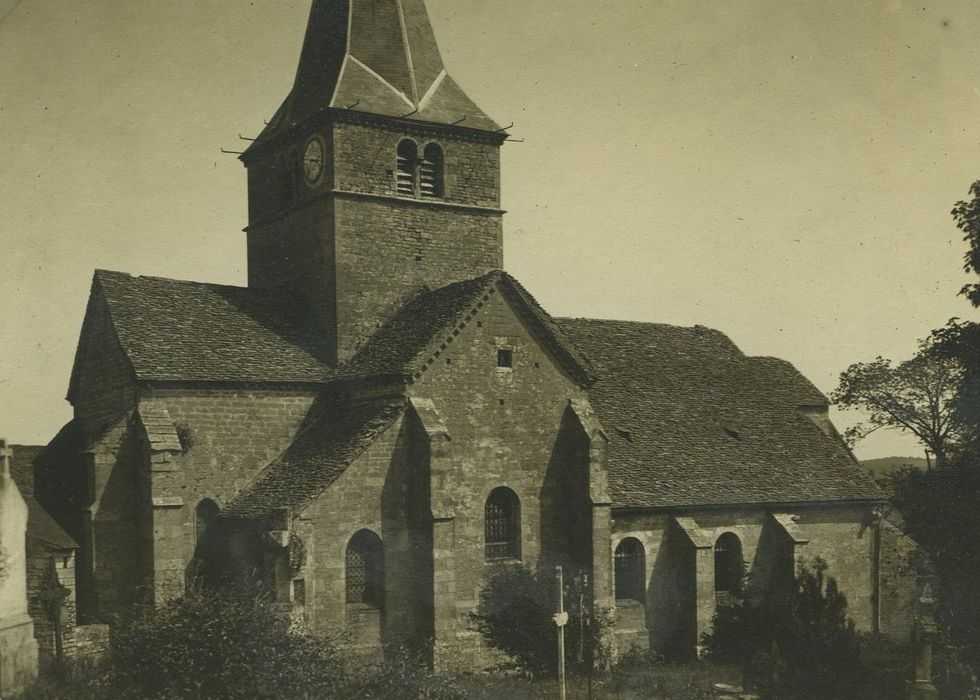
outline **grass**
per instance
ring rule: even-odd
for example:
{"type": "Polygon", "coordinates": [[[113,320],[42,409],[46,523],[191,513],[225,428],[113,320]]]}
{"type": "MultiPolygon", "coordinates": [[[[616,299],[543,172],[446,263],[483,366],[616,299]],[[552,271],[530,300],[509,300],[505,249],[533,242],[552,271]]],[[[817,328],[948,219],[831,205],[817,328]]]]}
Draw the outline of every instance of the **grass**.
{"type": "MultiPolygon", "coordinates": [[[[710,662],[693,662],[686,664],[640,664],[618,669],[595,680],[590,693],[587,679],[570,678],[566,684],[567,700],[696,700],[714,698],[711,688],[714,683],[739,684],[741,675],[737,668],[710,662]]],[[[445,679],[445,685],[469,700],[552,700],[558,696],[557,680],[531,681],[516,677],[491,674],[477,674],[445,679]]],[[[21,700],[107,700],[114,697],[100,680],[98,669],[87,667],[52,669],[21,696],[21,700]]],[[[403,696],[404,700],[414,700],[420,696],[417,690],[403,696]]],[[[392,695],[391,700],[402,700],[392,695]]]]}
{"type": "MultiPolygon", "coordinates": [[[[570,678],[566,685],[567,700],[696,700],[713,698],[712,685],[716,683],[741,684],[741,671],[735,667],[707,662],[685,664],[659,664],[618,669],[594,681],[591,694],[586,679],[570,678]]],[[[518,678],[489,675],[485,676],[466,676],[456,679],[454,686],[463,692],[466,698],[473,700],[552,700],[558,697],[558,683],[554,680],[532,682],[518,678]]]]}

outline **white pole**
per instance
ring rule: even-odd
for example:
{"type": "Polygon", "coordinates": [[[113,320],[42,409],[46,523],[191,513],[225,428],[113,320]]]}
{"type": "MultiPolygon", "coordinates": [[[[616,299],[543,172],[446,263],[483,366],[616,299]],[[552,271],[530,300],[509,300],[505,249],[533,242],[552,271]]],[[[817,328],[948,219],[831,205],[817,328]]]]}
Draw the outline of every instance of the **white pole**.
{"type": "Polygon", "coordinates": [[[566,700],[565,669],[564,626],[563,571],[561,566],[556,567],[558,595],[558,656],[559,684],[559,696],[560,700],[566,700]]]}

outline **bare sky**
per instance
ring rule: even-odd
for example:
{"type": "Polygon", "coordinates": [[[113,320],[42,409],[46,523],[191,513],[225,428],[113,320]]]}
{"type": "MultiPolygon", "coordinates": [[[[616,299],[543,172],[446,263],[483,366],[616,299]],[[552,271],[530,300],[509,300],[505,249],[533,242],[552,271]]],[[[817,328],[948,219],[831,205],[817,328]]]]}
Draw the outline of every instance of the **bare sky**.
{"type": "MultiPolygon", "coordinates": [[[[723,330],[748,353],[783,357],[793,362],[825,392],[847,364],[879,355],[904,358],[931,329],[973,312],[955,293],[966,280],[961,271],[962,244],[948,212],[980,175],[980,4],[974,0],[912,3],[902,0],[427,0],[447,66],[477,103],[526,142],[506,144],[504,159],[506,265],[553,314],[706,325],[723,330]]],[[[241,150],[237,135],[254,136],[291,87],[310,0],[0,0],[0,322],[0,433],[17,442],[46,442],[71,415],[65,393],[93,268],[241,285],[245,281],[245,169],[219,147],[241,150]]],[[[859,457],[919,453],[912,441],[879,433],[859,448],[859,457]]]]}

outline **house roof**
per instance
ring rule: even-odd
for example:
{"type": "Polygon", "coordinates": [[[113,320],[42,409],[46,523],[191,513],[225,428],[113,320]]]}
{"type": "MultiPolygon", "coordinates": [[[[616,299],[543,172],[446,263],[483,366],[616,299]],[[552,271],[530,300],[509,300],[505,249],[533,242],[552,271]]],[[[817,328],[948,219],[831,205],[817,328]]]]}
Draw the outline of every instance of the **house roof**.
{"type": "Polygon", "coordinates": [[[39,455],[45,450],[45,446],[11,445],[13,455],[10,462],[11,474],[28,507],[27,537],[33,542],[64,550],[77,548],[77,544],[39,503],[34,494],[34,464],[39,455]]]}
{"type": "Polygon", "coordinates": [[[289,447],[259,474],[257,478],[229,503],[222,513],[224,517],[237,518],[265,517],[282,508],[303,509],[340,477],[357,457],[394,423],[406,408],[404,402],[380,403],[341,406],[323,399],[314,404],[305,424],[289,447]]]}
{"type": "Polygon", "coordinates": [[[453,342],[458,330],[476,316],[483,305],[498,290],[513,303],[519,315],[534,328],[560,364],[576,379],[586,385],[592,380],[587,362],[564,336],[561,330],[530,294],[509,274],[498,270],[473,279],[455,283],[433,290],[424,289],[410,299],[377,331],[351,360],[338,370],[337,377],[393,376],[418,377],[428,366],[432,358],[453,342]]]}
{"type": "Polygon", "coordinates": [[[257,145],[297,123],[325,109],[333,108],[354,113],[361,112],[435,124],[452,125],[492,132],[500,131],[498,125],[479,108],[446,72],[423,0],[314,0],[293,89],[257,140],[257,145]]]}
{"type": "Polygon", "coordinates": [[[582,319],[558,319],[560,326],[591,362],[598,379],[590,390],[590,400],[610,438],[608,457],[610,488],[614,506],[640,508],[758,503],[789,503],[884,499],[882,492],[855,462],[839,439],[827,435],[796,409],[800,407],[827,407],[827,399],[789,363],[769,357],[746,357],[723,333],[702,327],[684,328],[658,324],[582,319]]]}
{"type": "Polygon", "coordinates": [[[96,270],[92,290],[103,296],[115,334],[138,379],[145,380],[264,382],[324,382],[332,373],[332,369],[318,358],[314,343],[298,310],[305,307],[281,292],[149,277],[135,277],[125,273],[96,270]]]}

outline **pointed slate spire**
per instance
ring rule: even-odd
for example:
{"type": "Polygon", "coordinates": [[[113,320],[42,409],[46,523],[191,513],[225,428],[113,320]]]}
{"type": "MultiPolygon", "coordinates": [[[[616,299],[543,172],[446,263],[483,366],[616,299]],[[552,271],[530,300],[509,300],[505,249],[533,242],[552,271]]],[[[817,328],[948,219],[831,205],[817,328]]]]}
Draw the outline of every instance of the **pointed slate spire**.
{"type": "Polygon", "coordinates": [[[499,126],[473,103],[446,71],[423,0],[313,0],[309,22],[293,90],[262,135],[268,136],[321,110],[330,107],[443,124],[457,123],[461,126],[495,132],[499,126]]]}

